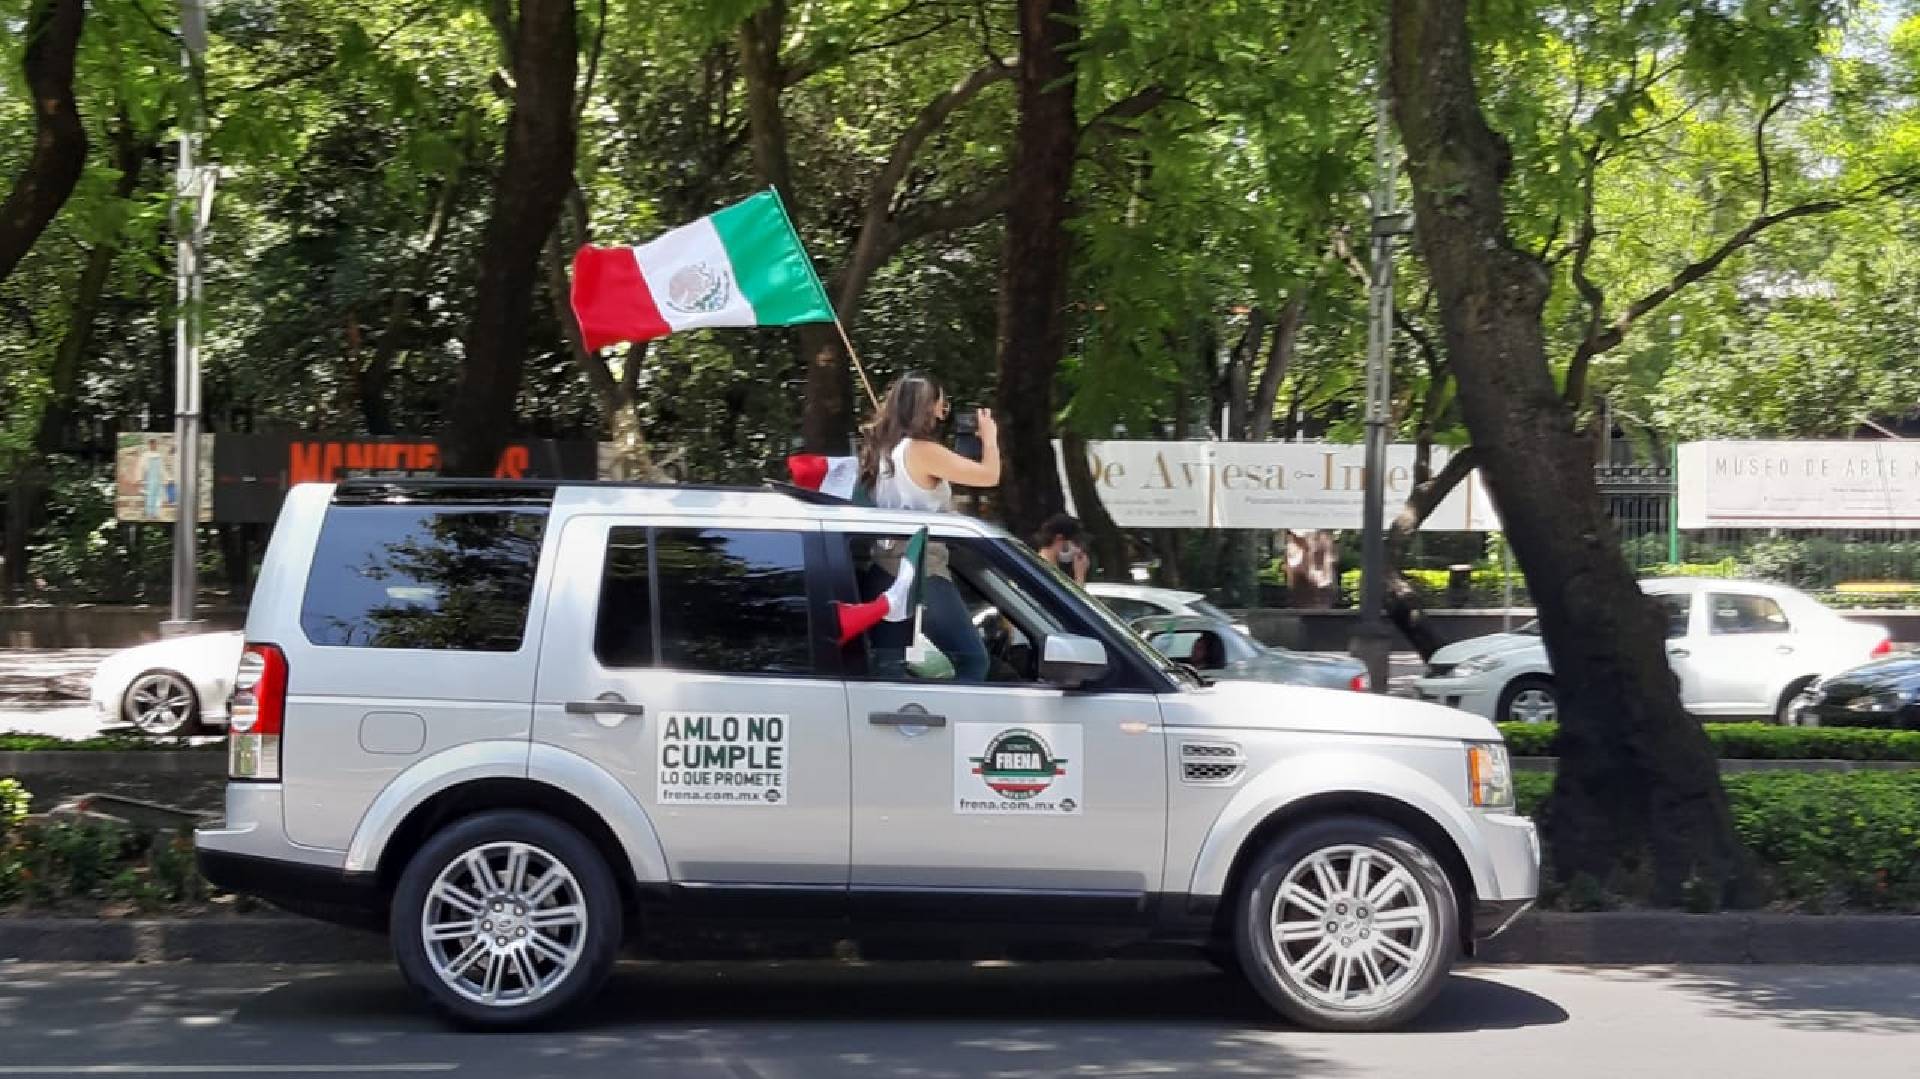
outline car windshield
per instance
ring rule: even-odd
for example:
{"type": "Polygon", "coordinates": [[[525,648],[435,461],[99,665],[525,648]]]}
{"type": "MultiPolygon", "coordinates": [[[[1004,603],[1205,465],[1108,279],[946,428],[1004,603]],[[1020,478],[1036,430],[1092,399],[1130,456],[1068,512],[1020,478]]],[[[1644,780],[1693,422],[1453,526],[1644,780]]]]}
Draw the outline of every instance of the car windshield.
{"type": "Polygon", "coordinates": [[[1007,546],[1018,551],[1020,556],[1041,567],[1057,581],[1080,598],[1084,607],[1102,622],[1113,630],[1119,640],[1141,658],[1157,669],[1164,671],[1186,685],[1198,686],[1203,683],[1187,668],[1169,659],[1150,645],[1121,618],[1048,560],[1042,559],[1024,544],[1008,540],[1007,546]]]}

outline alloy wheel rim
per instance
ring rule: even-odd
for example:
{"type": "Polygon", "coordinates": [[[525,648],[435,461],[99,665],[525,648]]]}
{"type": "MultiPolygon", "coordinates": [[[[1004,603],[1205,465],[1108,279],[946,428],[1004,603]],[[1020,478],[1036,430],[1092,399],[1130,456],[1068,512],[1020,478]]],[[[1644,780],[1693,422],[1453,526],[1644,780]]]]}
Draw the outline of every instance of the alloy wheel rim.
{"type": "Polygon", "coordinates": [[[542,849],[522,842],[504,841],[477,846],[449,862],[430,887],[421,914],[421,936],[430,966],[445,985],[469,1001],[496,1008],[523,1005],[542,999],[567,979],[582,958],[589,922],[584,894],[574,874],[561,861],[542,849]]]}
{"type": "Polygon", "coordinates": [[[1539,689],[1526,689],[1516,694],[1509,707],[1509,719],[1516,722],[1533,723],[1551,722],[1557,719],[1557,703],[1549,692],[1539,689]]]}
{"type": "Polygon", "coordinates": [[[1295,864],[1281,883],[1268,916],[1276,956],[1293,984],[1316,1004],[1330,1009],[1366,1011],[1390,1005],[1413,987],[1431,963],[1436,934],[1434,912],[1416,878],[1400,859],[1380,849],[1357,845],[1337,845],[1317,850],[1295,864]]]}
{"type": "Polygon", "coordinates": [[[186,724],[193,706],[192,690],[180,679],[164,672],[146,675],[135,681],[127,696],[131,721],[137,729],[150,734],[172,733],[186,724]]]}

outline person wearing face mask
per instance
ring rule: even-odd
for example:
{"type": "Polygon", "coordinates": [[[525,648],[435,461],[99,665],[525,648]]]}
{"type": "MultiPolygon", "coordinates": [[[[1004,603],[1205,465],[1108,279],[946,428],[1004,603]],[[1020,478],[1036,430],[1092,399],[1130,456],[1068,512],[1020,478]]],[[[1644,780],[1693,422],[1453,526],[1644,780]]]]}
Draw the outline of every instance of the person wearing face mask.
{"type": "Polygon", "coordinates": [[[1061,513],[1051,517],[1043,524],[1034,546],[1043,559],[1071,577],[1076,583],[1085,584],[1091,559],[1080,542],[1081,526],[1077,519],[1069,514],[1061,513]]]}
{"type": "MultiPolygon", "coordinates": [[[[954,452],[938,440],[940,426],[952,409],[942,388],[930,377],[916,373],[903,376],[889,388],[860,448],[860,477],[877,507],[930,511],[952,511],[954,484],[972,487],[995,487],[1001,475],[996,423],[988,409],[977,409],[977,429],[982,451],[977,462],[954,452]]],[[[924,557],[925,582],[922,593],[921,627],[926,636],[952,663],[956,681],[982,682],[989,668],[989,656],[950,572],[945,544],[929,542],[924,557]]],[[[904,664],[905,643],[888,640],[884,633],[873,638],[876,666],[885,672],[904,664]]],[[[875,559],[882,564],[899,556],[890,546],[876,545],[875,559]]]]}

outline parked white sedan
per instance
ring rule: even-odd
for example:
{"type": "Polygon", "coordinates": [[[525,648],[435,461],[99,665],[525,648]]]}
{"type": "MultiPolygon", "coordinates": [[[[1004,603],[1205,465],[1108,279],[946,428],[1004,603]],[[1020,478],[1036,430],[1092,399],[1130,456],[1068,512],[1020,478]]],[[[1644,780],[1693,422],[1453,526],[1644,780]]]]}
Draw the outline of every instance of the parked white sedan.
{"type": "Polygon", "coordinates": [[[225,727],[228,719],[227,704],[243,645],[244,634],[236,631],[209,633],[166,639],[109,654],[96,669],[90,694],[95,720],[102,723],[126,722],[145,735],[160,736],[189,734],[202,727],[225,727]]]}
{"type": "Polygon", "coordinates": [[[1085,590],[1129,624],[1142,618],[1157,616],[1195,616],[1226,622],[1243,632],[1249,632],[1247,626],[1213,605],[1200,593],[1143,585],[1096,581],[1086,583],[1085,590]]]}
{"type": "MultiPolygon", "coordinates": [[[[1682,702],[1690,713],[1701,717],[1770,716],[1783,723],[1797,695],[1816,679],[1891,652],[1891,640],[1883,627],[1849,621],[1795,589],[1758,582],[1701,578],[1666,578],[1641,581],[1642,589],[1659,602],[1667,617],[1667,655],[1680,681],[1682,702]]],[[[1422,699],[1457,707],[1499,721],[1542,722],[1558,719],[1560,701],[1545,648],[1537,627],[1530,623],[1517,631],[1461,641],[1436,651],[1414,688],[1422,699]]]]}

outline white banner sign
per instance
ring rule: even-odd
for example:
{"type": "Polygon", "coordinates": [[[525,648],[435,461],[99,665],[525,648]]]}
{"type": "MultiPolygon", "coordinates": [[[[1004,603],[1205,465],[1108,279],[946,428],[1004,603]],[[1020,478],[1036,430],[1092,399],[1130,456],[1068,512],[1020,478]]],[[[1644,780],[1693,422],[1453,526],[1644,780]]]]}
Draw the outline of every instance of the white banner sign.
{"type": "MultiPolygon", "coordinates": [[[[1199,442],[1107,441],[1089,443],[1089,467],[1106,509],[1121,527],[1170,527],[1276,529],[1357,529],[1362,526],[1364,489],[1364,447],[1356,444],[1309,442],[1199,442]]],[[[1492,503],[1475,472],[1464,481],[1432,512],[1422,529],[1432,531],[1492,531],[1500,528],[1492,503]]],[[[1411,490],[1415,446],[1398,443],[1388,448],[1385,488],[1389,521],[1411,490]]],[[[1436,471],[1444,465],[1450,451],[1436,446],[1432,464],[1436,471]]]]}
{"type": "Polygon", "coordinates": [[[661,804],[685,804],[781,806],[788,800],[788,716],[763,714],[665,713],[657,723],[657,801],[661,804]]]}
{"type": "Polygon", "coordinates": [[[1084,762],[1081,726],[1074,724],[1034,724],[1022,727],[985,723],[957,723],[954,734],[954,812],[966,814],[1075,815],[1084,809],[1084,762]]]}
{"type": "Polygon", "coordinates": [[[1711,441],[1682,444],[1678,451],[1678,523],[1680,528],[1920,528],[1920,442],[1888,441],[1711,441]]]}

